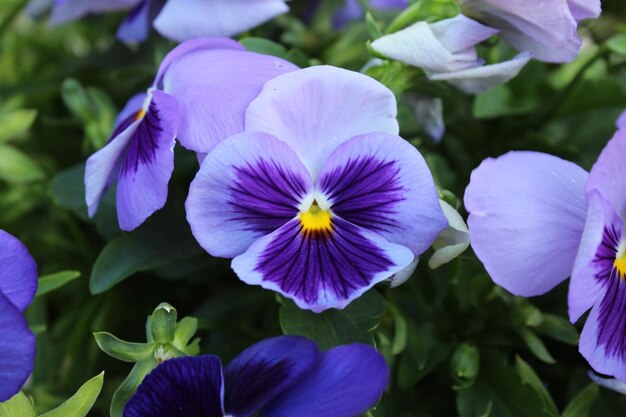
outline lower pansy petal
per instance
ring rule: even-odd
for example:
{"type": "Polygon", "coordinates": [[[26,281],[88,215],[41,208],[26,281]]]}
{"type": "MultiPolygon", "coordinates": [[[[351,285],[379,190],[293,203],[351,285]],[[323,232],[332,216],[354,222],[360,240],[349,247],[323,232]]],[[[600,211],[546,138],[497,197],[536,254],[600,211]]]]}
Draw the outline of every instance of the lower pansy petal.
{"type": "Polygon", "coordinates": [[[153,213],[163,207],[167,199],[169,181],[174,168],[174,146],[180,120],[180,114],[175,98],[155,89],[152,93],[152,99],[143,118],[134,130],[128,143],[125,156],[120,171],[117,192],[117,210],[120,227],[124,230],[130,231],[142,224],[153,213]]]}
{"type": "Polygon", "coordinates": [[[317,417],[321,416],[344,417],[358,417],[373,407],[380,398],[387,384],[388,376],[388,369],[384,359],[376,350],[366,345],[354,344],[337,347],[322,354],[321,360],[317,367],[299,383],[269,404],[261,413],[261,417],[317,417]]]}
{"type": "Polygon", "coordinates": [[[37,265],[25,246],[19,240],[3,230],[0,230],[0,294],[2,294],[22,313],[31,303],[36,293],[38,285],[38,280],[37,265]]]}
{"type": "Polygon", "coordinates": [[[268,402],[299,381],[318,361],[319,352],[315,343],[303,337],[291,336],[282,336],[261,341],[247,349],[230,362],[224,371],[225,387],[224,409],[226,414],[239,417],[250,417],[268,402]]]}
{"type": "Polygon", "coordinates": [[[180,42],[193,38],[210,36],[221,37],[229,37],[253,28],[289,10],[284,0],[214,0],[210,1],[202,0],[168,0],[161,12],[154,23],[154,27],[164,36],[180,42]]]}
{"type": "Polygon", "coordinates": [[[383,237],[345,221],[335,216],[324,225],[309,223],[298,218],[291,221],[273,233],[258,240],[244,253],[233,260],[232,266],[240,279],[249,284],[276,291],[294,300],[300,308],[321,312],[330,308],[343,308],[377,283],[389,278],[394,274],[410,264],[414,258],[413,253],[406,247],[388,242],[383,237]]]}
{"type": "Polygon", "coordinates": [[[545,293],[570,276],[584,227],[586,212],[584,185],[588,175],[583,169],[574,164],[550,155],[532,152],[511,152],[496,159],[487,159],[472,173],[470,183],[465,193],[465,206],[469,213],[468,223],[471,245],[493,280],[516,295],[533,296],[545,293]]]}
{"type": "Polygon", "coordinates": [[[0,292],[0,403],[8,400],[20,390],[33,370],[35,355],[35,337],[29,329],[27,322],[18,309],[0,292]]]}
{"type": "Polygon", "coordinates": [[[424,159],[416,148],[398,136],[384,133],[372,133],[352,138],[335,149],[324,165],[320,173],[318,183],[322,192],[331,204],[332,212],[351,223],[379,234],[389,241],[410,248],[417,256],[428,249],[448,223],[441,209],[435,184],[429,169],[424,159]]]}
{"type": "Polygon", "coordinates": [[[311,190],[312,186],[310,175],[292,150],[285,144],[272,136],[260,133],[246,132],[231,137],[218,144],[205,158],[191,186],[186,204],[188,221],[196,238],[202,247],[214,256],[233,257],[241,254],[257,239],[272,232],[296,217],[301,199],[311,190]]]}
{"type": "Polygon", "coordinates": [[[125,407],[123,417],[223,417],[223,379],[221,362],[218,357],[210,355],[195,357],[183,357],[166,360],[147,375],[125,407]]]}

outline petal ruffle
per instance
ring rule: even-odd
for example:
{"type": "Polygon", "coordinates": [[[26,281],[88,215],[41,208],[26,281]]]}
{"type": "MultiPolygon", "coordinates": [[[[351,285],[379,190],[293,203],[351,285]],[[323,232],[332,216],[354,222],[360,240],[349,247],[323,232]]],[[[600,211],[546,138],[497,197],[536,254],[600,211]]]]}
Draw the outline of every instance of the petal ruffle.
{"type": "Polygon", "coordinates": [[[167,199],[168,189],[168,184],[174,168],[174,150],[175,140],[180,121],[180,114],[175,98],[155,89],[152,93],[152,99],[144,117],[139,124],[135,127],[127,145],[119,176],[117,192],[117,210],[120,227],[124,230],[129,231],[134,229],[140,225],[152,214],[163,207],[167,199]]]}
{"type": "Polygon", "coordinates": [[[282,336],[262,341],[250,347],[236,357],[224,370],[225,388],[224,408],[226,414],[241,417],[249,417],[264,406],[268,402],[299,381],[318,361],[319,352],[315,343],[303,337],[291,336],[282,336]]]}
{"type": "Polygon", "coordinates": [[[214,256],[233,257],[242,254],[257,239],[272,232],[296,217],[301,200],[312,188],[310,175],[292,150],[285,144],[272,136],[260,133],[245,132],[231,137],[218,144],[207,156],[191,185],[186,205],[188,221],[196,238],[202,247],[214,256]]]}
{"type": "Polygon", "coordinates": [[[33,370],[36,349],[35,342],[35,337],[30,330],[26,321],[19,310],[0,291],[0,403],[8,400],[20,390],[33,370]]]}
{"type": "MultiPolygon", "coordinates": [[[[4,295],[8,300],[19,312],[23,312],[31,303],[36,293],[38,285],[38,280],[37,265],[25,246],[19,240],[3,230],[0,230],[0,295],[4,295]]],[[[5,337],[1,335],[0,340],[5,337]]]]}
{"type": "Polygon", "coordinates": [[[250,52],[227,49],[214,49],[200,48],[180,56],[167,65],[167,69],[162,74],[162,90],[176,98],[180,107],[182,118],[178,139],[182,146],[197,152],[207,153],[220,141],[231,135],[243,132],[246,108],[256,98],[267,81],[275,77],[299,69],[292,64],[279,58],[250,52]]]}
{"type": "Polygon", "coordinates": [[[154,28],[167,38],[181,42],[189,39],[209,36],[222,37],[229,37],[253,28],[275,17],[288,11],[288,7],[283,0],[168,0],[154,23],[154,28]]]}
{"type": "Polygon", "coordinates": [[[545,293],[571,275],[584,226],[586,213],[584,185],[588,175],[583,169],[574,164],[550,155],[532,152],[511,152],[496,159],[487,159],[472,173],[470,182],[465,194],[465,206],[470,214],[468,222],[472,247],[494,281],[516,295],[533,296],[545,293]]]}
{"type": "Polygon", "coordinates": [[[378,233],[390,242],[410,248],[416,256],[427,250],[446,226],[447,222],[441,210],[434,181],[426,162],[417,149],[398,136],[384,133],[371,133],[352,138],[335,149],[325,163],[320,173],[318,182],[320,189],[331,204],[332,211],[343,219],[365,229],[378,233]]]}
{"type": "Polygon", "coordinates": [[[294,219],[271,234],[258,240],[244,253],[233,260],[232,266],[240,279],[249,284],[256,285],[278,292],[294,300],[299,307],[319,312],[332,308],[342,309],[377,283],[385,280],[411,263],[414,258],[413,254],[408,248],[388,242],[379,235],[363,229],[335,216],[332,220],[332,230],[306,233],[303,229],[300,219],[294,219]]]}
{"type": "Polygon", "coordinates": [[[357,417],[375,405],[380,398],[387,384],[388,376],[388,369],[383,357],[370,346],[358,344],[337,347],[323,353],[321,361],[317,367],[299,383],[269,404],[261,413],[261,417],[317,417],[321,416],[344,417],[357,417]]]}
{"type": "Polygon", "coordinates": [[[277,77],[266,84],[261,93],[250,105],[247,110],[245,126],[247,131],[257,131],[269,133],[288,144],[297,154],[315,179],[328,156],[342,143],[358,135],[373,132],[382,132],[397,134],[399,130],[396,118],[397,106],[393,93],[377,81],[363,74],[328,66],[317,66],[297,71],[277,77]]]}
{"type": "Polygon", "coordinates": [[[221,363],[218,357],[210,355],[195,357],[183,357],[166,360],[147,375],[125,407],[123,417],[223,417],[223,394],[224,388],[221,363]]]}
{"type": "Polygon", "coordinates": [[[600,0],[568,0],[568,3],[573,16],[578,21],[585,19],[596,18],[600,16],[602,10],[600,0]]]}

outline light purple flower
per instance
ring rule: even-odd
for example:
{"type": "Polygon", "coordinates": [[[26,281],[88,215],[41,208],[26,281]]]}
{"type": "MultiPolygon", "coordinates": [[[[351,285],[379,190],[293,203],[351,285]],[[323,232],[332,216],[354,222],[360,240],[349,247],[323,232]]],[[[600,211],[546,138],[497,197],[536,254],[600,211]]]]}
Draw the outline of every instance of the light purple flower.
{"type": "Polygon", "coordinates": [[[548,62],[570,62],[578,55],[582,42],[577,33],[578,21],[589,18],[597,18],[601,12],[600,0],[460,0],[461,8],[465,14],[501,31],[501,36],[512,46],[522,52],[531,51],[536,59],[548,62]]]}
{"type": "Polygon", "coordinates": [[[191,186],[187,204],[187,217],[196,239],[213,256],[233,258],[232,268],[244,282],[276,291],[294,300],[301,307],[318,312],[330,308],[341,308],[370,288],[411,264],[415,257],[427,249],[447,224],[439,205],[434,182],[423,158],[415,148],[398,136],[397,107],[393,93],[379,83],[365,75],[332,67],[320,66],[292,72],[269,81],[247,110],[245,132],[222,141],[208,154],[191,186]]]}
{"type": "Polygon", "coordinates": [[[51,19],[52,25],[79,19],[85,15],[134,8],[118,32],[118,38],[128,42],[144,41],[152,26],[165,37],[181,42],[192,38],[231,36],[253,28],[289,10],[284,0],[56,0],[51,19]]]}
{"type": "MultiPolygon", "coordinates": [[[[364,11],[359,0],[345,0],[345,4],[343,6],[336,14],[334,18],[334,24],[337,29],[352,21],[361,19],[364,15],[364,11]]],[[[409,6],[409,0],[370,0],[369,4],[372,8],[382,10],[401,10],[409,6]]]]}
{"type": "Polygon", "coordinates": [[[580,351],[596,371],[626,381],[626,177],[623,172],[626,165],[626,129],[621,127],[605,148],[589,174],[575,165],[550,155],[526,152],[513,152],[494,160],[487,160],[474,172],[465,196],[465,205],[470,213],[469,222],[471,245],[496,283],[519,295],[530,296],[543,294],[571,275],[568,303],[570,320],[575,323],[586,311],[591,310],[580,339],[580,351]]]}
{"type": "Polygon", "coordinates": [[[463,15],[458,16],[433,23],[419,22],[395,33],[381,37],[372,43],[372,48],[386,57],[423,69],[430,80],[445,80],[468,93],[480,93],[496,85],[504,83],[515,77],[532,57],[531,53],[523,53],[508,61],[491,65],[484,65],[484,61],[478,55],[476,48],[477,44],[499,33],[499,31],[484,25],[463,15]]]}
{"type": "Polygon", "coordinates": [[[185,148],[198,152],[209,152],[220,140],[244,130],[244,113],[249,103],[256,97],[267,80],[298,68],[281,59],[245,51],[241,45],[233,40],[221,38],[206,38],[185,42],[168,54],[161,65],[154,82],[147,92],[133,97],[119,115],[115,129],[108,144],[88,159],[85,174],[86,199],[89,215],[93,216],[106,189],[117,180],[117,210],[120,227],[124,230],[133,230],[164,205],[167,198],[168,183],[174,167],[174,147],[176,140],[185,148]]]}
{"type": "Polygon", "coordinates": [[[373,406],[380,398],[388,380],[388,369],[383,357],[372,347],[361,344],[343,345],[321,353],[313,341],[294,336],[281,336],[261,341],[244,351],[223,368],[220,359],[214,355],[169,359],[158,366],[146,377],[124,409],[124,417],[161,417],[184,416],[205,417],[252,416],[259,412],[264,417],[318,417],[324,415],[335,417],[357,417],[373,406]]]}
{"type": "Polygon", "coordinates": [[[31,303],[37,290],[37,266],[28,251],[20,241],[4,231],[0,230],[0,402],[5,402],[19,391],[33,370],[35,355],[35,337],[29,328],[23,313],[31,303]]]}

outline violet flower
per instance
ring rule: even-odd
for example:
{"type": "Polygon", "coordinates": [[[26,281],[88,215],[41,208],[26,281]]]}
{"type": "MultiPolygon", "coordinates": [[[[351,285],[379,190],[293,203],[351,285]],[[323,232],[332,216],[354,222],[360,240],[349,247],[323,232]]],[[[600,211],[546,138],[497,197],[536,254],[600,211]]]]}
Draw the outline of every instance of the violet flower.
{"type": "Polygon", "coordinates": [[[239,43],[226,38],[205,38],[185,42],[170,52],[161,64],[152,87],[145,93],[134,96],[119,115],[115,129],[108,144],[88,159],[85,174],[86,199],[89,215],[93,216],[106,189],[117,180],[117,211],[120,228],[130,231],[142,224],[151,214],[163,207],[167,199],[168,185],[174,166],[174,146],[176,141],[186,148],[198,152],[209,152],[221,139],[244,130],[244,113],[248,105],[258,94],[266,81],[278,75],[297,69],[294,65],[278,58],[245,51],[239,43]]]}
{"type": "Polygon", "coordinates": [[[381,37],[372,43],[372,48],[384,56],[422,69],[430,80],[445,80],[465,92],[474,94],[482,92],[494,86],[507,82],[516,76],[532,57],[531,53],[522,53],[508,61],[490,65],[484,65],[484,61],[478,56],[476,45],[499,33],[499,31],[484,25],[463,15],[458,16],[433,23],[419,22],[395,33],[381,37]]]}
{"type": "Polygon", "coordinates": [[[0,230],[0,378],[0,402],[7,401],[20,390],[33,370],[35,355],[35,337],[29,328],[23,313],[33,300],[38,287],[37,274],[37,266],[28,251],[20,241],[4,231],[0,230]]]}
{"type": "Polygon", "coordinates": [[[79,19],[85,15],[134,8],[120,28],[117,36],[126,42],[146,40],[151,26],[165,37],[180,42],[194,38],[231,36],[253,28],[289,10],[284,0],[56,0],[51,19],[52,25],[79,19]]]}
{"type": "Polygon", "coordinates": [[[580,339],[580,351],[596,371],[626,381],[626,177],[623,170],[626,165],[626,129],[622,125],[603,151],[589,174],[574,164],[546,154],[531,152],[511,152],[499,158],[486,160],[474,171],[465,196],[465,205],[470,213],[468,222],[472,247],[495,282],[517,295],[534,296],[547,292],[571,275],[568,301],[570,321],[575,322],[591,308],[580,339]]]}
{"type": "Polygon", "coordinates": [[[340,346],[325,352],[319,352],[315,344],[305,338],[292,336],[281,336],[260,342],[250,347],[238,356],[223,370],[219,357],[211,355],[170,359],[157,366],[143,381],[125,407],[123,417],[250,417],[259,411],[261,417],[318,417],[324,415],[335,417],[357,417],[373,406],[380,398],[387,382],[388,370],[383,357],[370,346],[358,344],[340,346]]]}
{"type": "Polygon", "coordinates": [[[191,186],[186,206],[188,221],[198,242],[213,256],[233,258],[232,267],[243,282],[276,291],[294,300],[300,307],[318,312],[331,308],[342,308],[377,283],[387,279],[412,264],[416,255],[423,253],[448,224],[439,205],[433,179],[423,158],[415,148],[398,136],[397,107],[393,93],[375,80],[362,74],[333,67],[319,66],[297,71],[271,79],[247,109],[245,131],[221,142],[208,154],[191,186]]]}
{"type": "Polygon", "coordinates": [[[600,0],[459,0],[463,13],[492,27],[499,29],[503,38],[512,46],[520,51],[531,51],[536,59],[548,62],[570,62],[578,55],[582,42],[577,33],[577,27],[580,20],[591,18],[597,18],[601,12],[600,0]]]}

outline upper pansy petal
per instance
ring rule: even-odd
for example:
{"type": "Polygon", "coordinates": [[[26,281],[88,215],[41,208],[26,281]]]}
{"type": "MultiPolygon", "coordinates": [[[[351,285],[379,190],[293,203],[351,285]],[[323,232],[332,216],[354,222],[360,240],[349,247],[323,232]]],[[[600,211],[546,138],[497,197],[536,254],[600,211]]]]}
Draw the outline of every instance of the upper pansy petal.
{"type": "Polygon", "coordinates": [[[97,13],[128,9],[133,7],[143,0],[110,0],[104,1],[82,0],[57,0],[54,5],[50,20],[50,24],[56,25],[79,19],[84,16],[90,13],[97,13]]]}
{"type": "Polygon", "coordinates": [[[569,7],[575,19],[579,21],[584,19],[595,18],[599,17],[602,11],[601,4],[600,0],[568,0],[569,7]]]}
{"type": "Polygon", "coordinates": [[[430,25],[434,34],[444,47],[449,51],[453,53],[458,53],[474,47],[479,43],[497,34],[499,30],[484,25],[461,14],[454,17],[438,21],[430,25]]]}
{"type": "Polygon", "coordinates": [[[163,74],[162,83],[162,90],[176,98],[183,116],[178,138],[181,145],[197,152],[209,152],[220,140],[244,130],[245,111],[250,103],[260,92],[265,83],[276,76],[299,69],[292,64],[279,58],[250,52],[227,49],[201,49],[181,56],[171,63],[163,74]]]}
{"type": "Polygon", "coordinates": [[[22,313],[31,303],[37,290],[38,282],[37,265],[25,246],[19,240],[3,230],[0,230],[0,294],[2,294],[22,313]]]}
{"type": "Polygon", "coordinates": [[[121,228],[128,231],[133,230],[145,221],[152,214],[163,207],[167,199],[168,189],[168,183],[174,168],[174,146],[180,120],[180,114],[176,100],[161,91],[155,90],[152,94],[152,99],[144,116],[137,126],[133,129],[120,170],[117,192],[117,210],[119,223],[121,228]]]}
{"type": "Polygon", "coordinates": [[[375,80],[362,74],[330,66],[317,66],[286,74],[267,82],[259,96],[248,107],[245,118],[245,128],[249,131],[257,131],[269,133],[287,143],[296,153],[315,178],[325,161],[338,145],[360,134],[376,132],[398,133],[399,129],[396,118],[397,108],[395,97],[391,91],[375,80]]]}
{"type": "Polygon", "coordinates": [[[417,256],[428,249],[447,224],[439,204],[437,192],[431,173],[424,159],[416,148],[398,136],[385,133],[370,133],[353,138],[337,147],[325,163],[320,173],[318,183],[321,191],[331,204],[332,211],[342,218],[356,225],[379,234],[389,241],[410,248],[417,256]]]}
{"type": "Polygon", "coordinates": [[[387,384],[388,376],[388,369],[383,357],[370,346],[358,344],[340,346],[322,354],[322,358],[318,366],[301,381],[269,404],[261,413],[261,417],[317,417],[321,416],[344,417],[357,417],[376,404],[380,398],[387,384]]]}
{"type": "Polygon", "coordinates": [[[596,190],[608,201],[622,219],[626,221],[626,175],[624,175],[624,167],[626,167],[626,129],[619,129],[605,147],[591,170],[586,188],[587,193],[596,190]]]}
{"type": "Polygon", "coordinates": [[[271,234],[258,240],[244,253],[233,260],[232,267],[242,281],[276,291],[294,300],[299,307],[319,312],[332,308],[342,309],[377,283],[389,278],[412,262],[415,255],[407,248],[387,241],[379,235],[354,225],[334,215],[332,223],[313,229],[301,219],[294,219],[271,234]]]}
{"type": "Polygon", "coordinates": [[[224,370],[225,388],[224,408],[226,414],[241,417],[248,417],[252,415],[268,402],[299,381],[318,361],[319,352],[315,343],[302,337],[292,336],[282,336],[262,341],[250,347],[236,357],[224,370]]]}
{"type": "Polygon", "coordinates": [[[180,42],[194,38],[206,36],[222,36],[229,37],[253,28],[289,10],[284,0],[168,0],[159,15],[154,22],[154,27],[164,36],[180,42]]]}
{"type": "Polygon", "coordinates": [[[384,9],[395,9],[395,8],[399,9],[403,8],[408,7],[410,1],[406,0],[370,0],[369,3],[373,8],[384,9]]]}
{"type": "Polygon", "coordinates": [[[30,330],[26,321],[16,306],[0,291],[0,403],[8,400],[20,390],[33,370],[35,355],[35,337],[30,330]]]}
{"type": "Polygon", "coordinates": [[[233,257],[241,254],[257,239],[277,229],[297,216],[299,203],[312,187],[310,175],[294,153],[286,144],[267,134],[251,132],[245,132],[230,137],[219,144],[205,158],[200,169],[191,185],[186,205],[188,221],[196,238],[202,247],[214,256],[233,257]]]}
{"type": "Polygon", "coordinates": [[[195,357],[183,357],[166,360],[147,375],[125,407],[123,417],[223,417],[223,379],[221,362],[218,357],[210,355],[195,357]]]}
{"type": "Polygon", "coordinates": [[[530,51],[532,57],[538,60],[553,63],[565,63],[570,62],[575,59],[579,52],[582,45],[582,40],[577,34],[574,28],[571,36],[560,46],[552,46],[539,42],[533,38],[522,33],[506,31],[502,30],[502,37],[512,46],[519,51],[530,51]]]}
{"type": "Polygon", "coordinates": [[[471,244],[475,252],[495,282],[517,295],[532,296],[543,294],[557,285],[571,274],[584,226],[586,213],[586,204],[584,196],[584,184],[588,176],[583,169],[572,163],[550,155],[532,152],[511,152],[496,159],[487,159],[472,173],[470,182],[465,194],[465,206],[470,214],[468,221],[471,244]]]}
{"type": "Polygon", "coordinates": [[[153,21],[159,12],[162,6],[161,0],[145,0],[136,5],[134,9],[130,12],[120,26],[117,33],[117,38],[126,43],[142,42],[146,40],[149,36],[153,21]]]}
{"type": "Polygon", "coordinates": [[[444,80],[449,82],[464,92],[472,94],[477,94],[485,91],[493,87],[507,82],[516,77],[519,73],[532,57],[531,53],[526,52],[519,54],[511,60],[495,64],[488,65],[484,65],[452,72],[436,73],[428,74],[429,79],[434,80],[444,80]]]}

